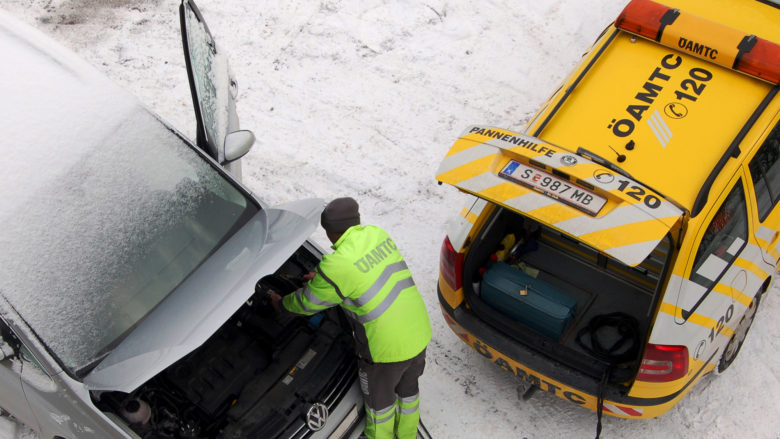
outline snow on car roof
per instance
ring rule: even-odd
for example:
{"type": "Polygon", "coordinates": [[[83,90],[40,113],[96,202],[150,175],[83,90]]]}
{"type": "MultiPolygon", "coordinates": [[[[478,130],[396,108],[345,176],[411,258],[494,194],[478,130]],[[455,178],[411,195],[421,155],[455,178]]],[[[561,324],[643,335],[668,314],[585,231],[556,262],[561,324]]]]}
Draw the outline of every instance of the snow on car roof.
{"type": "Polygon", "coordinates": [[[0,176],[0,184],[4,195],[0,200],[0,212],[10,212],[21,204],[40,188],[69,168],[95,147],[94,140],[102,138],[131,111],[138,106],[137,101],[76,57],[56,46],[47,46],[47,38],[0,14],[0,51],[6,60],[4,68],[0,70],[0,114],[4,127],[2,146],[3,161],[7,164],[0,176]]]}

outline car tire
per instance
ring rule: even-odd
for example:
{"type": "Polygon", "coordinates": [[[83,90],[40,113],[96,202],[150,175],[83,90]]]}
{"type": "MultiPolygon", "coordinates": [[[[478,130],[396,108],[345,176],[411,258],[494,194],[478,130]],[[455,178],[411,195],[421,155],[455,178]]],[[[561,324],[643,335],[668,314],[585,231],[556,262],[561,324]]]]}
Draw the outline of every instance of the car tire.
{"type": "Polygon", "coordinates": [[[748,308],[740,320],[731,338],[725,347],[717,368],[718,373],[723,373],[733,362],[736,358],[742,346],[756,314],[760,300],[761,295],[759,293],[751,302],[748,308]]]}

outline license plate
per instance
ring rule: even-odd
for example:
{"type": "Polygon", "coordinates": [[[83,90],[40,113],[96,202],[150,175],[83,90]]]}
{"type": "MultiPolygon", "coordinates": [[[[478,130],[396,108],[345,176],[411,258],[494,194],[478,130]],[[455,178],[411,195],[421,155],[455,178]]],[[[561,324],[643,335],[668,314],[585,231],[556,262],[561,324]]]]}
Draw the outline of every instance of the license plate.
{"type": "Polygon", "coordinates": [[[582,210],[592,215],[596,215],[606,203],[606,199],[580,186],[573,184],[569,181],[533,167],[512,160],[500,171],[499,175],[513,181],[534,189],[546,195],[582,210]]]}

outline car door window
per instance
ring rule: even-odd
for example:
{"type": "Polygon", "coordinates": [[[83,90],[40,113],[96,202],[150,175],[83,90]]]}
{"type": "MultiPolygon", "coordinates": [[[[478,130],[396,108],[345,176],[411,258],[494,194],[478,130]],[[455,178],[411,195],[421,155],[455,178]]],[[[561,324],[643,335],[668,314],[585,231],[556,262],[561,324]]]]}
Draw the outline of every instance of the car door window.
{"type": "Polygon", "coordinates": [[[737,183],[716,213],[708,226],[699,246],[691,274],[691,280],[708,289],[714,286],[728,267],[730,266],[747,243],[748,226],[746,205],[743,184],[737,183]]]}
{"type": "Polygon", "coordinates": [[[780,199],[780,122],[775,127],[750,163],[749,167],[756,194],[759,217],[760,222],[765,219],[780,199]]]}
{"type": "Polygon", "coordinates": [[[228,64],[225,54],[220,51],[196,5],[191,1],[183,1],[180,10],[180,14],[186,62],[198,127],[196,140],[198,145],[221,164],[224,160],[224,151],[223,146],[229,123],[230,93],[229,89],[231,82],[228,64]]]}

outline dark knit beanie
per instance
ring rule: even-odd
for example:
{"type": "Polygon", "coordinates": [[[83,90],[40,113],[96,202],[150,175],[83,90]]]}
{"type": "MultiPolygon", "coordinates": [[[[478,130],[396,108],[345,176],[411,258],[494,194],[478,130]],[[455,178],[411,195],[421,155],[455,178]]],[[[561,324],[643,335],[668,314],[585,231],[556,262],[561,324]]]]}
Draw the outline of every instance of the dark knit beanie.
{"type": "Polygon", "coordinates": [[[358,204],[352,197],[345,197],[335,199],[328,203],[321,215],[321,222],[322,226],[327,232],[336,234],[345,232],[349,227],[360,224],[360,217],[358,209],[358,204]]]}

